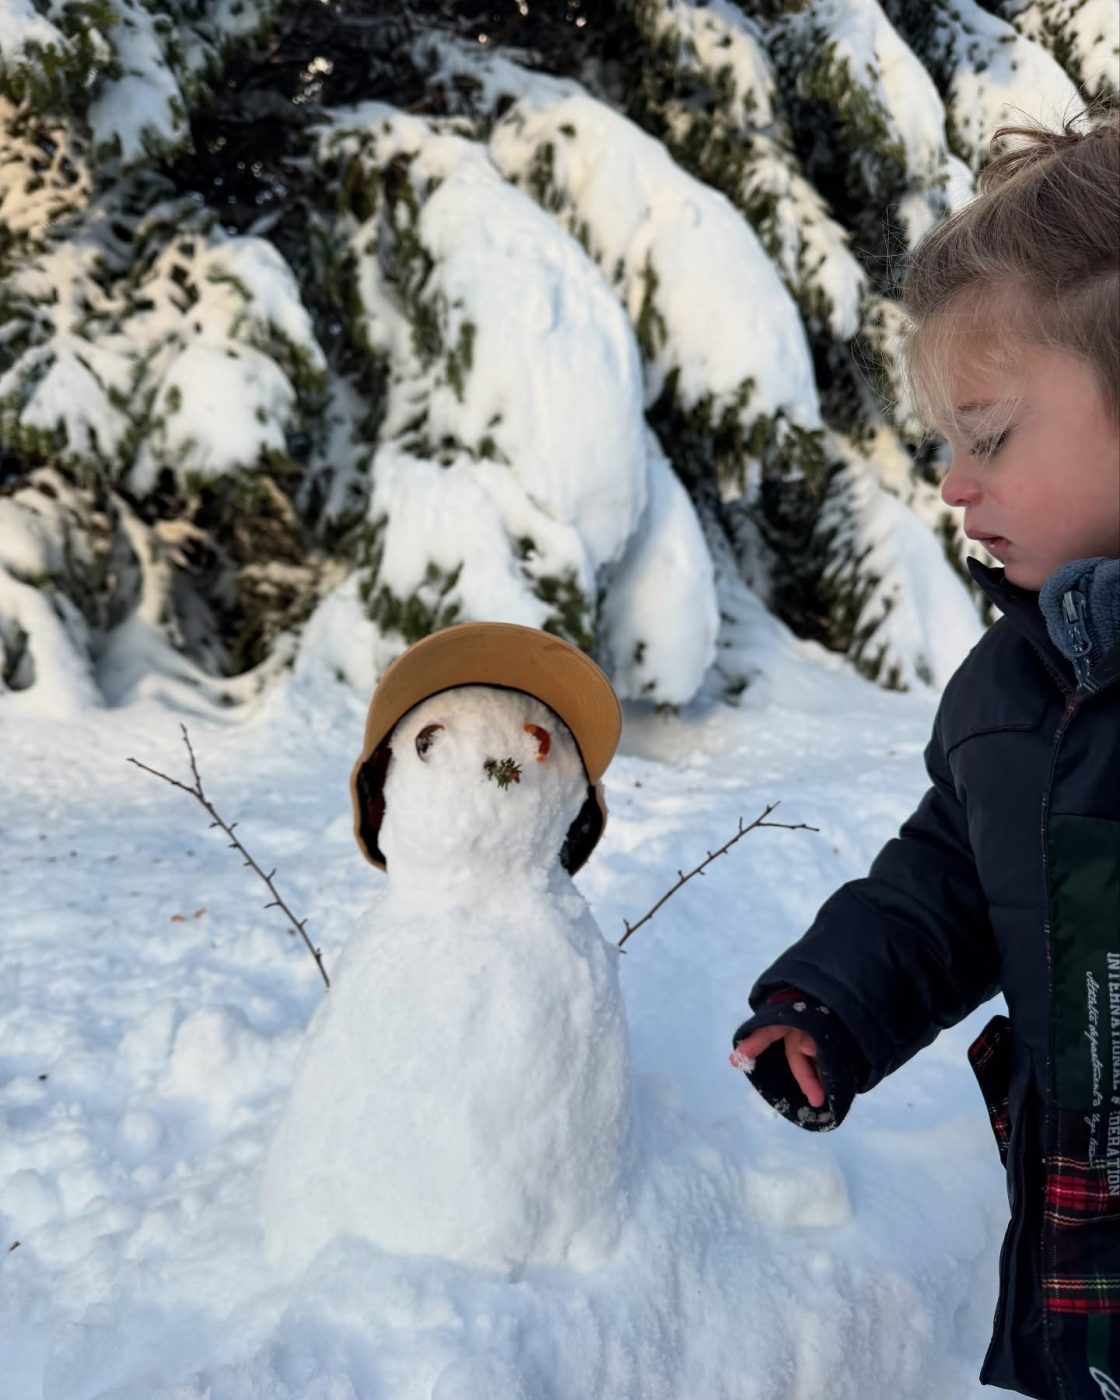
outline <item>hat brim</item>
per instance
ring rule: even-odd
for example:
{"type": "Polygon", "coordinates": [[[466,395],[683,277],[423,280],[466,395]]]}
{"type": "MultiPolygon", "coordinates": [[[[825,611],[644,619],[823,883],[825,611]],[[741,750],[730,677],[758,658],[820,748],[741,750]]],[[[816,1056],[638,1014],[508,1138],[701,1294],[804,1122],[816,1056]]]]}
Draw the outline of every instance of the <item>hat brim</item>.
{"type": "Polygon", "coordinates": [[[606,808],[600,780],[615,751],[621,731],[621,706],[608,678],[595,663],[571,643],[539,629],[504,623],[466,623],[433,633],[410,647],[387,668],[377,685],[367,716],[362,753],[352,771],[350,783],[356,841],[368,861],[384,870],[385,863],[376,839],[385,802],[380,790],[388,760],[384,744],[401,718],[418,703],[441,691],[474,684],[497,686],[522,691],[539,699],[561,718],[573,736],[589,780],[589,797],[567,841],[565,867],[574,872],[585,861],[605,826],[606,808]],[[383,762],[365,767],[380,751],[385,755],[383,762]]]}

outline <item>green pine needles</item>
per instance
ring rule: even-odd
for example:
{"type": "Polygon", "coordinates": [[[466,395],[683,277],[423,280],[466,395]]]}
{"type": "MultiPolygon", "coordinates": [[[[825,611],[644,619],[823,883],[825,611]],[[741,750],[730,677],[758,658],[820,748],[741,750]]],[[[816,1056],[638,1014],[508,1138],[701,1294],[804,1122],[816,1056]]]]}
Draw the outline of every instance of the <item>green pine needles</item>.
{"type": "Polygon", "coordinates": [[[511,783],[519,783],[521,774],[521,768],[511,756],[498,760],[489,758],[484,765],[484,770],[488,778],[496,782],[502,790],[508,789],[511,783]]]}

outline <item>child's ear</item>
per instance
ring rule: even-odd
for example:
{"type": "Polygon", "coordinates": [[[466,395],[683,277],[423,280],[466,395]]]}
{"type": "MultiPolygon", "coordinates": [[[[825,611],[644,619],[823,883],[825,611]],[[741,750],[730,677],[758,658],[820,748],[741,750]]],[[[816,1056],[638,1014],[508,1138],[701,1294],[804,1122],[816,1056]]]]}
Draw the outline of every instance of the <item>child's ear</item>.
{"type": "Polygon", "coordinates": [[[543,761],[549,755],[551,744],[551,736],[549,731],[542,726],[527,723],[523,726],[524,730],[536,739],[538,746],[537,761],[543,761]]]}

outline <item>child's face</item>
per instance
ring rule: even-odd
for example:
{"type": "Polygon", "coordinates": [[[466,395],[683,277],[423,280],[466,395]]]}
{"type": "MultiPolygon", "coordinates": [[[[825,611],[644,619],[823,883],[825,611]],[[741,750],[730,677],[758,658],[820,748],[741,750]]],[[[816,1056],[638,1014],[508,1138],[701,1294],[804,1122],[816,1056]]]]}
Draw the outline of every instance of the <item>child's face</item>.
{"type": "Polygon", "coordinates": [[[1008,581],[1034,591],[1063,563],[1086,557],[1120,555],[1120,434],[1110,418],[1094,370],[1068,353],[1039,346],[1026,347],[1012,370],[970,370],[966,359],[957,374],[957,406],[1012,399],[1018,387],[1022,394],[1004,435],[968,434],[967,425],[945,432],[954,455],[940,492],[948,505],[965,508],[964,530],[1004,564],[1008,581]]]}

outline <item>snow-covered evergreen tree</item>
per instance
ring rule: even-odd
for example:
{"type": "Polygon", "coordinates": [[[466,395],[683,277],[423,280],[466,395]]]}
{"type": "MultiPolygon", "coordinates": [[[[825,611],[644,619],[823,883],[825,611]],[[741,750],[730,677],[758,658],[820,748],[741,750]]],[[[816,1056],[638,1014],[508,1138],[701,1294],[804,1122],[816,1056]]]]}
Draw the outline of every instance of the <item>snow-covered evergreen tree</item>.
{"type": "Polygon", "coordinates": [[[719,610],[713,555],[728,560],[777,613],[887,686],[942,681],[953,665],[945,619],[961,634],[980,624],[961,581],[963,548],[936,496],[937,453],[908,408],[897,374],[897,259],[940,213],[968,194],[995,124],[1027,115],[1054,121],[1119,85],[1117,10],[1102,0],[823,0],[616,0],[596,6],[406,0],[401,6],[148,4],[141,0],[0,0],[0,686],[72,707],[160,686],[236,702],[296,658],[363,678],[427,630],[466,618],[501,617],[557,630],[600,658],[624,695],[679,706],[695,695],[715,655],[719,610]],[[365,652],[361,662],[340,655],[340,634],[365,652]]]}

